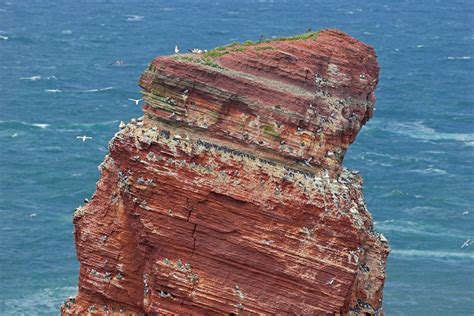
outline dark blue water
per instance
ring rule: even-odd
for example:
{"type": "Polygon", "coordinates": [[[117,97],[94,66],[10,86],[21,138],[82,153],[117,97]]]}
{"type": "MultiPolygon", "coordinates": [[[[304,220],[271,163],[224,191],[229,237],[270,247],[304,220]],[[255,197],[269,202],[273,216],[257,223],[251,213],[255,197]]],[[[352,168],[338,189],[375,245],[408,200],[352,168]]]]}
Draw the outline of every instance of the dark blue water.
{"type": "Polygon", "coordinates": [[[210,48],[235,41],[301,33],[309,28],[336,27],[374,46],[378,54],[381,70],[376,116],[362,131],[346,157],[345,165],[361,171],[365,179],[365,195],[378,229],[388,237],[393,251],[389,258],[384,305],[387,315],[466,315],[474,312],[474,246],[460,248],[466,240],[474,237],[473,183],[474,141],[474,7],[470,1],[340,1],[149,1],[75,1],[27,0],[7,2],[0,0],[0,315],[55,315],[63,299],[76,291],[78,267],[73,242],[71,216],[74,209],[93,193],[98,175],[97,167],[107,152],[107,143],[117,129],[120,121],[140,116],[141,110],[126,99],[140,97],[137,79],[149,61],[157,55],[171,54],[176,43],[183,50],[195,47],[210,48]],[[86,134],[94,139],[84,142],[75,138],[86,134]],[[126,61],[122,66],[109,65],[117,60],[126,61]]]}

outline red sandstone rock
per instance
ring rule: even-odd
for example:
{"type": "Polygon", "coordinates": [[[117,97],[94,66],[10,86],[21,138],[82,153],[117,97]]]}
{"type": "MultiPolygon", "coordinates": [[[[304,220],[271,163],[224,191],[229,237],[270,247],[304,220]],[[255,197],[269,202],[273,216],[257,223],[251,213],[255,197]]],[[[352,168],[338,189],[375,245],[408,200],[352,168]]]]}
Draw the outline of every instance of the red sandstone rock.
{"type": "Polygon", "coordinates": [[[373,49],[343,33],[332,29],[293,38],[255,44],[237,44],[214,50],[205,54],[183,54],[156,58],[140,79],[145,101],[143,120],[133,121],[117,133],[110,143],[110,153],[100,167],[101,176],[91,202],[78,209],[74,215],[77,255],[81,264],[78,295],[62,305],[62,315],[139,315],[233,315],[273,314],[284,315],[382,315],[382,294],[388,245],[373,230],[371,217],[364,203],[361,177],[341,166],[344,154],[363,124],[372,116],[375,99],[373,94],[378,78],[378,67],[373,49]]]}

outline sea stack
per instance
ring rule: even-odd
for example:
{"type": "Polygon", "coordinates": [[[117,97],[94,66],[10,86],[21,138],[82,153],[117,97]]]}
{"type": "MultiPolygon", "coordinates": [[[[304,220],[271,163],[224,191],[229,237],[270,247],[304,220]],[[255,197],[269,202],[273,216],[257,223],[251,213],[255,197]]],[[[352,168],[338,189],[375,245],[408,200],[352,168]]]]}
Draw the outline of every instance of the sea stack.
{"type": "Polygon", "coordinates": [[[236,43],[201,53],[179,54],[155,58],[141,76],[139,84],[143,90],[144,116],[123,126],[109,143],[109,153],[100,167],[101,174],[92,200],[74,212],[75,240],[80,269],[78,293],[61,306],[62,315],[383,315],[382,302],[386,260],[389,250],[386,239],[374,231],[372,218],[364,203],[361,175],[342,166],[344,155],[361,128],[372,117],[379,70],[374,49],[337,30],[324,30],[291,37],[255,42],[236,43]]]}

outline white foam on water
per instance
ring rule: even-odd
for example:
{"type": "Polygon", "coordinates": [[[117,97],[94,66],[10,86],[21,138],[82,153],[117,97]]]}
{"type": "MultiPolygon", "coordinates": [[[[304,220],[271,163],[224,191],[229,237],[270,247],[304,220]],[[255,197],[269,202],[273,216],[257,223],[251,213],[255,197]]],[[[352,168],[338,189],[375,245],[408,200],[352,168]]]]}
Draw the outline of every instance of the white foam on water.
{"type": "Polygon", "coordinates": [[[28,125],[38,127],[42,129],[45,129],[51,125],[49,124],[39,123],[27,124],[29,123],[25,123],[23,124],[28,125]]]}
{"type": "MultiPolygon", "coordinates": [[[[43,129],[44,129],[50,126],[50,124],[40,123],[29,123],[21,121],[0,121],[0,124],[9,124],[14,123],[29,126],[37,127],[43,129]]],[[[16,137],[15,135],[14,137],[16,137]]]]}
{"type": "Polygon", "coordinates": [[[59,89],[45,89],[47,90],[43,90],[47,93],[60,93],[63,91],[59,89]]]}
{"type": "Polygon", "coordinates": [[[416,169],[411,171],[413,172],[421,174],[441,175],[448,175],[450,174],[446,171],[441,169],[435,168],[434,168],[431,166],[425,169],[416,169]]]}
{"type": "Polygon", "coordinates": [[[425,126],[421,120],[416,122],[398,123],[392,123],[387,124],[387,127],[380,127],[387,131],[406,136],[413,138],[430,141],[449,140],[463,142],[467,145],[471,147],[474,142],[474,134],[470,133],[449,133],[437,132],[435,129],[425,126]]]}
{"type": "Polygon", "coordinates": [[[113,121],[108,121],[93,123],[74,123],[71,125],[76,126],[88,127],[99,126],[112,125],[117,123],[120,121],[116,120],[111,120],[113,121]]]}
{"type": "Polygon", "coordinates": [[[0,35],[0,39],[3,40],[7,40],[10,38],[7,36],[0,35]]]}
{"type": "Polygon", "coordinates": [[[469,60],[473,57],[469,56],[450,56],[446,58],[449,60],[469,60]]]}
{"type": "Polygon", "coordinates": [[[378,231],[385,232],[395,232],[405,234],[409,234],[423,236],[436,237],[440,237],[440,236],[457,239],[461,239],[465,238],[465,234],[459,231],[454,230],[432,225],[427,225],[410,221],[395,220],[391,219],[393,220],[388,220],[374,223],[378,231]]]}
{"type": "Polygon", "coordinates": [[[113,87],[108,87],[104,88],[92,89],[82,91],[80,92],[86,93],[90,93],[104,91],[111,90],[115,88],[113,87]]]}
{"type": "Polygon", "coordinates": [[[421,257],[445,259],[474,259],[474,253],[470,252],[448,251],[421,250],[411,249],[391,249],[391,255],[399,256],[404,257],[421,257]]]}
{"type": "Polygon", "coordinates": [[[134,15],[127,15],[127,17],[126,21],[133,22],[140,21],[144,19],[144,16],[134,15]]]}
{"type": "Polygon", "coordinates": [[[48,288],[42,289],[25,297],[21,297],[12,299],[7,299],[3,300],[2,304],[5,308],[4,315],[37,315],[38,311],[51,313],[51,315],[58,314],[60,306],[67,297],[74,295],[77,291],[77,287],[59,287],[57,288],[48,288]]]}
{"type": "Polygon", "coordinates": [[[20,77],[20,80],[29,80],[34,81],[41,80],[42,78],[41,76],[37,75],[29,77],[20,77]]]}
{"type": "Polygon", "coordinates": [[[63,29],[62,34],[68,34],[66,35],[72,34],[72,30],[67,29],[69,30],[64,30],[63,29]]]}

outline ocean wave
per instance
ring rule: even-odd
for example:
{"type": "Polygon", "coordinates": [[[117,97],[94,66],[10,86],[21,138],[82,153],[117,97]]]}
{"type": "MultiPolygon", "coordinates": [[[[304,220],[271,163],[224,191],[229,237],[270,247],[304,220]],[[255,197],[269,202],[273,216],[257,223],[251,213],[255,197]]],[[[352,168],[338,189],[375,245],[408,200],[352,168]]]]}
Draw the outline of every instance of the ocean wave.
{"type": "Polygon", "coordinates": [[[59,89],[45,89],[47,90],[43,90],[47,93],[60,93],[63,91],[59,89]]]}
{"type": "Polygon", "coordinates": [[[113,121],[108,121],[93,123],[74,123],[71,125],[75,126],[88,127],[99,126],[103,126],[115,124],[119,122],[119,120],[111,120],[113,121]]]}
{"type": "Polygon", "coordinates": [[[426,126],[420,121],[416,122],[406,123],[398,123],[388,124],[386,128],[382,127],[382,129],[387,131],[406,136],[413,138],[430,141],[450,140],[455,141],[463,142],[467,145],[472,146],[474,142],[474,134],[470,133],[448,133],[438,132],[434,129],[426,126]]]}
{"type": "Polygon", "coordinates": [[[469,56],[450,56],[445,59],[449,60],[469,60],[473,57],[469,56]]]}
{"type": "Polygon", "coordinates": [[[412,172],[421,174],[440,175],[448,175],[450,174],[446,171],[441,169],[435,168],[434,168],[431,166],[425,169],[417,169],[410,171],[412,172]]]}
{"type": "Polygon", "coordinates": [[[92,89],[80,91],[81,92],[86,93],[90,93],[104,91],[111,90],[115,88],[113,87],[106,87],[104,88],[92,89]]]}
{"type": "Polygon", "coordinates": [[[4,308],[4,315],[37,315],[39,310],[43,313],[47,312],[52,314],[56,314],[60,306],[68,296],[74,295],[77,291],[77,287],[59,287],[55,288],[48,288],[42,289],[25,297],[21,297],[12,299],[5,299],[0,302],[0,308],[4,308]]]}
{"type": "Polygon", "coordinates": [[[143,20],[144,18],[144,16],[134,15],[127,15],[127,17],[126,21],[132,22],[139,21],[143,20]]]}
{"type": "Polygon", "coordinates": [[[54,75],[45,77],[43,77],[39,75],[33,75],[35,76],[25,77],[21,77],[18,79],[22,80],[26,80],[35,81],[44,79],[49,80],[53,79],[57,79],[54,75]]]}
{"type": "Polygon", "coordinates": [[[39,127],[37,128],[45,129],[49,127],[50,125],[51,124],[39,123],[29,123],[21,121],[0,121],[0,124],[18,124],[28,126],[39,127]]]}
{"type": "Polygon", "coordinates": [[[450,238],[461,239],[465,239],[465,234],[459,231],[449,230],[445,228],[431,225],[424,225],[419,223],[408,221],[395,220],[391,219],[393,220],[388,220],[374,223],[378,231],[385,232],[394,232],[417,235],[433,237],[437,237],[441,236],[450,238]]]}
{"type": "Polygon", "coordinates": [[[7,40],[10,38],[7,36],[0,35],[0,39],[3,40],[7,40]]]}
{"type": "Polygon", "coordinates": [[[42,78],[42,77],[38,75],[38,76],[25,77],[21,77],[18,79],[23,80],[29,80],[34,81],[43,79],[42,78]]]}
{"type": "Polygon", "coordinates": [[[38,123],[35,123],[31,124],[27,124],[25,125],[29,125],[41,128],[42,129],[44,129],[50,126],[50,124],[38,123]]]}
{"type": "Polygon", "coordinates": [[[474,259],[474,253],[467,252],[451,251],[445,251],[427,250],[405,249],[391,249],[391,255],[403,257],[425,257],[429,258],[448,259],[474,259]]]}

